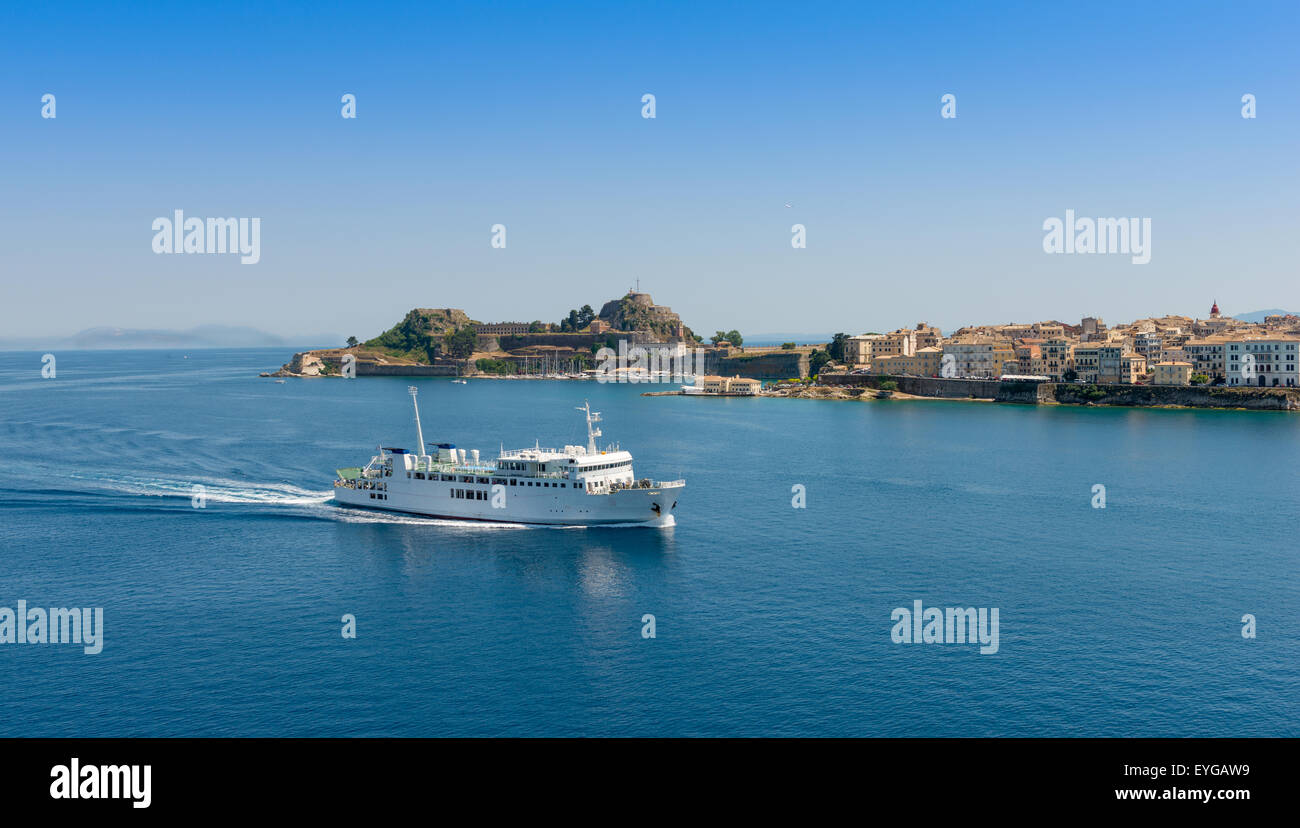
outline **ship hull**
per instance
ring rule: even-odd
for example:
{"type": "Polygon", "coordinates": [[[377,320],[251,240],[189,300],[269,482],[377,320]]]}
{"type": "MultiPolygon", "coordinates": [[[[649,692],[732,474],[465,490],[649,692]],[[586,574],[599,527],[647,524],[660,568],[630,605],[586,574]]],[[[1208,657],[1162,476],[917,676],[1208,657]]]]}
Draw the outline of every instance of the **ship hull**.
{"type": "Polygon", "coordinates": [[[537,525],[590,526],[639,526],[651,528],[667,528],[675,525],[674,510],[684,486],[620,489],[610,493],[590,494],[578,488],[543,488],[497,485],[472,485],[389,477],[367,483],[371,488],[336,486],[333,499],[340,506],[447,519],[537,525]]]}

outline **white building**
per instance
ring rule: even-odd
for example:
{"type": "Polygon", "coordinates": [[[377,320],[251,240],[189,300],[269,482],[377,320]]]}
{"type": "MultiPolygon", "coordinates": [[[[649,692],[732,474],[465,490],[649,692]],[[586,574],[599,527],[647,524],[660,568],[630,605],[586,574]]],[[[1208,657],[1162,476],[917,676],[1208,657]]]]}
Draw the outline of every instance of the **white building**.
{"type": "Polygon", "coordinates": [[[1010,342],[977,339],[977,340],[958,342],[944,342],[943,347],[943,356],[946,361],[951,357],[955,377],[997,378],[1001,376],[1003,364],[1015,359],[1014,350],[1010,342]]]}
{"type": "Polygon", "coordinates": [[[1293,387],[1300,386],[1300,358],[1300,340],[1285,338],[1266,338],[1226,342],[1224,360],[1226,381],[1229,386],[1293,387]]]}

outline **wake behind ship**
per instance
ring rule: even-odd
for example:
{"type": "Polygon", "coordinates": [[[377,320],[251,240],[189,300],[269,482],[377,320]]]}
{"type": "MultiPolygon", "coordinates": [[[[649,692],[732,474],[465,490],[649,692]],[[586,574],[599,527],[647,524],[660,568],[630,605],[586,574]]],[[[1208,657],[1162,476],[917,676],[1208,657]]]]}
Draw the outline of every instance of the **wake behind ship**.
{"type": "Polygon", "coordinates": [[[587,415],[588,446],[568,445],[562,449],[530,448],[500,452],[495,461],[480,461],[478,450],[457,449],[452,443],[425,444],[420,423],[416,387],[408,388],[414,404],[419,451],[382,447],[365,467],[339,469],[334,485],[334,500],[343,505],[444,518],[530,524],[573,525],[638,525],[650,527],[674,527],[673,512],[686,481],[656,481],[634,478],[631,454],[615,445],[597,451],[599,413],[591,411],[588,403],[578,409],[587,415]]]}

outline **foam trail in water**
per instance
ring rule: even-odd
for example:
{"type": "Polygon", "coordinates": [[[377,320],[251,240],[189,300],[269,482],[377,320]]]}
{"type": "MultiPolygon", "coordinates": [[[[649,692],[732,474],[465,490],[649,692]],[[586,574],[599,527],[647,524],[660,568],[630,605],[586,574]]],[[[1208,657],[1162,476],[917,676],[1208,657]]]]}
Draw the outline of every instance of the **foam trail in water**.
{"type": "Polygon", "coordinates": [[[194,486],[203,486],[202,495],[208,502],[276,506],[296,506],[307,507],[309,515],[351,524],[375,524],[416,525],[471,529],[584,529],[584,526],[562,526],[437,518],[341,507],[333,504],[333,490],[317,491],[285,483],[257,483],[219,478],[200,478],[184,481],[175,478],[74,473],[71,478],[98,490],[126,495],[192,499],[198,492],[194,486]]]}
{"type": "Polygon", "coordinates": [[[184,481],[173,478],[134,476],[105,476],[75,473],[70,477],[96,488],[135,496],[180,497],[189,499],[199,493],[195,486],[202,486],[202,496],[210,502],[285,505],[321,504],[332,498],[332,490],[316,491],[284,483],[255,483],[215,478],[200,478],[184,481]]]}

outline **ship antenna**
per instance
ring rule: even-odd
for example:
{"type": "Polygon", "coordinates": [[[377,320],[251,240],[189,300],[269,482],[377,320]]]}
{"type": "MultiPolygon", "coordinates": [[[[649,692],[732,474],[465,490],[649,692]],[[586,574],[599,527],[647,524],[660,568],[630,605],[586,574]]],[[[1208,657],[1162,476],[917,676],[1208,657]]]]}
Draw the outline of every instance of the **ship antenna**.
{"type": "Polygon", "coordinates": [[[419,414],[417,398],[418,390],[417,386],[408,386],[408,392],[412,398],[415,415],[415,421],[417,428],[418,449],[416,453],[417,459],[426,453],[419,414]]]}
{"type": "Polygon", "coordinates": [[[595,423],[600,421],[600,412],[591,412],[589,402],[584,400],[584,406],[575,408],[576,410],[583,411],[586,416],[588,435],[588,446],[587,451],[589,455],[595,455],[597,452],[595,438],[603,435],[601,429],[593,427],[595,423]]]}

